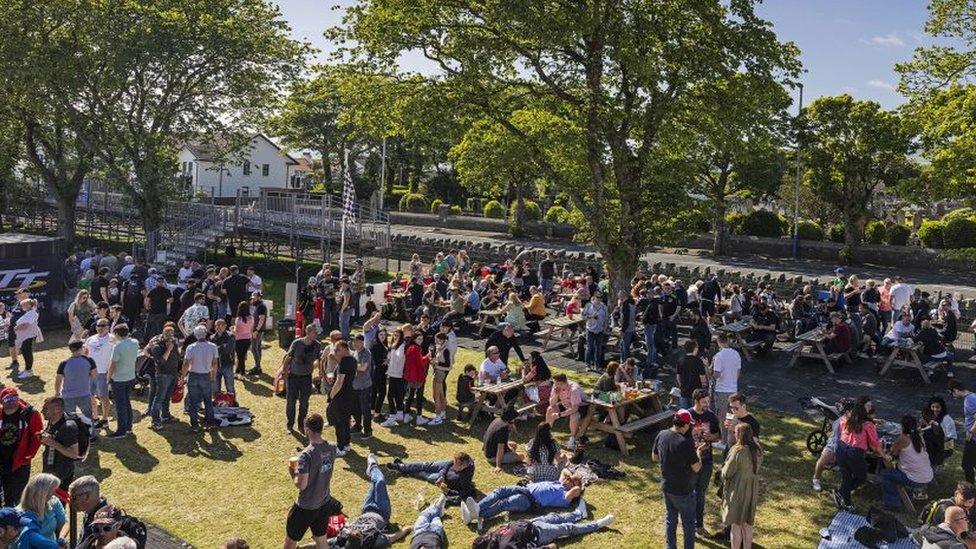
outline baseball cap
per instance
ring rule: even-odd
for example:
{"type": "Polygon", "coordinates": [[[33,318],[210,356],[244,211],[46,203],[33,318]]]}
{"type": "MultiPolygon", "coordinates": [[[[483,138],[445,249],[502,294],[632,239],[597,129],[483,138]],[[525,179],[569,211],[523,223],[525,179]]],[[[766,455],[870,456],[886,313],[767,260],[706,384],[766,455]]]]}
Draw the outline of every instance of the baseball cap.
{"type": "Polygon", "coordinates": [[[26,517],[22,517],[20,513],[13,507],[2,507],[0,510],[0,527],[14,527],[25,526],[31,522],[26,517]]]}
{"type": "Polygon", "coordinates": [[[20,401],[19,394],[16,388],[12,387],[5,387],[0,393],[0,403],[7,404],[20,401]]]}
{"type": "Polygon", "coordinates": [[[693,425],[696,423],[691,414],[687,409],[679,409],[674,416],[674,423],[682,425],[688,424],[693,425]]]}
{"type": "Polygon", "coordinates": [[[92,521],[92,524],[113,524],[117,521],[114,515],[116,514],[116,510],[115,506],[111,504],[107,504],[96,512],[92,521]]]}

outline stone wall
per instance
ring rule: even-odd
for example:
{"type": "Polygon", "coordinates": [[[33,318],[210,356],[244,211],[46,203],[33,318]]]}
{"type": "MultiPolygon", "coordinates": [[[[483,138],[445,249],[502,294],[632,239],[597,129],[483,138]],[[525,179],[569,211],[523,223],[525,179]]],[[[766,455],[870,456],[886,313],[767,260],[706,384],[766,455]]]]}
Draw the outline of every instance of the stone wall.
{"type": "MultiPolygon", "coordinates": [[[[496,219],[481,217],[461,215],[462,216],[390,211],[390,224],[426,227],[448,227],[453,229],[486,232],[507,233],[509,229],[508,222],[503,219],[496,219]]],[[[527,222],[523,228],[526,234],[531,236],[557,238],[571,240],[577,230],[573,225],[543,222],[527,222]]]]}

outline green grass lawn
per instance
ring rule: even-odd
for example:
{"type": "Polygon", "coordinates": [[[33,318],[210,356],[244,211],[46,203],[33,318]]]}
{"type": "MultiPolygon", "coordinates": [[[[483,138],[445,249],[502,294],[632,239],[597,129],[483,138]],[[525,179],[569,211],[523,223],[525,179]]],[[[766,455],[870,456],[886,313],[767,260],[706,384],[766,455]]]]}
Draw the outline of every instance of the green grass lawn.
{"type": "MultiPolygon", "coordinates": [[[[256,414],[254,426],[230,428],[198,435],[190,433],[185,422],[158,433],[149,430],[149,421],[143,418],[135,424],[135,438],[98,441],[77,473],[94,475],[103,481],[104,493],[133,514],[155,523],[202,549],[214,547],[230,535],[241,535],[256,548],[275,548],[282,541],[284,518],[296,494],[286,471],[286,461],[301,443],[284,431],[284,399],[272,395],[269,379],[238,384],[239,400],[256,414]]],[[[817,542],[819,529],[827,524],[835,509],[827,496],[813,493],[809,484],[813,461],[803,442],[813,425],[808,421],[759,410],[766,454],[763,475],[767,484],[757,517],[756,543],[766,548],[811,547],[817,542]]],[[[641,432],[628,458],[601,448],[592,450],[591,456],[618,465],[627,477],[617,481],[602,481],[588,488],[584,496],[595,518],[611,512],[618,517],[612,528],[585,538],[567,541],[559,546],[594,547],[662,547],[663,505],[659,488],[659,468],[650,462],[650,432],[641,432]]],[[[477,458],[476,484],[483,492],[518,480],[509,473],[497,475],[479,454],[484,421],[472,427],[451,422],[434,428],[403,426],[390,430],[377,426],[368,444],[354,443],[352,452],[339,460],[332,484],[333,495],[343,502],[347,514],[356,515],[368,483],[364,474],[365,456],[373,450],[384,463],[395,457],[414,460],[443,459],[462,449],[477,458]]],[[[43,396],[52,393],[55,365],[66,356],[64,333],[50,333],[35,367],[39,377],[23,385],[24,397],[38,407],[43,396]]],[[[403,526],[412,525],[417,513],[412,503],[419,497],[430,501],[438,495],[436,488],[419,480],[390,476],[389,485],[393,508],[393,522],[403,526]]],[[[460,522],[458,509],[449,508],[445,524],[453,547],[469,546],[475,533],[460,522]]],[[[932,496],[951,492],[950,486],[958,475],[958,454],[947,468],[953,478],[929,489],[932,496]]],[[[718,527],[720,505],[711,488],[706,512],[711,530],[718,527]]],[[[856,502],[864,509],[868,502],[879,502],[878,487],[870,486],[856,493],[856,502]]],[[[264,355],[266,372],[280,363],[284,353],[274,344],[264,355]]],[[[525,443],[535,420],[520,424],[518,440],[525,443]]],[[[310,409],[324,414],[325,397],[313,396],[310,409]]],[[[479,357],[472,351],[462,351],[459,363],[475,362],[479,357]]],[[[565,426],[559,425],[559,438],[565,442],[565,426]]],[[[830,472],[824,482],[833,485],[836,477],[830,472]]],[[[580,378],[587,384],[595,383],[594,376],[580,378]]],[[[709,540],[699,546],[720,547],[709,540]]],[[[136,410],[146,409],[143,401],[139,401],[136,410]]],[[[327,438],[334,440],[334,433],[329,429],[327,438]]]]}

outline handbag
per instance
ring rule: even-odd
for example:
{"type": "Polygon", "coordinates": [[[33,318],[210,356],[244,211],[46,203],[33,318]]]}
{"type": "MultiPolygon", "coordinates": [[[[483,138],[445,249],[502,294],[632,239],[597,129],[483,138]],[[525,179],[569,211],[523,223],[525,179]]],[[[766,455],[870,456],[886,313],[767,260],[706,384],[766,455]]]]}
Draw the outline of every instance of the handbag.
{"type": "Polygon", "coordinates": [[[184,399],[185,386],[185,382],[181,379],[175,384],[171,394],[171,402],[175,404],[180,402],[184,399]]]}

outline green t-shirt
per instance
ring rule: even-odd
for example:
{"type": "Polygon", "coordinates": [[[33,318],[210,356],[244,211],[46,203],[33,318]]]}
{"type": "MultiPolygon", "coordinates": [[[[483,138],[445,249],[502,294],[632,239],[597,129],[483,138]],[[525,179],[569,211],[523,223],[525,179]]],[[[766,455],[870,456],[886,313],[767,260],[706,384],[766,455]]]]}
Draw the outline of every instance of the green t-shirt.
{"type": "Polygon", "coordinates": [[[122,382],[130,381],[135,379],[135,367],[136,359],[140,351],[139,345],[137,341],[131,338],[126,338],[116,344],[112,354],[112,361],[115,362],[115,370],[111,381],[122,382]]]}

